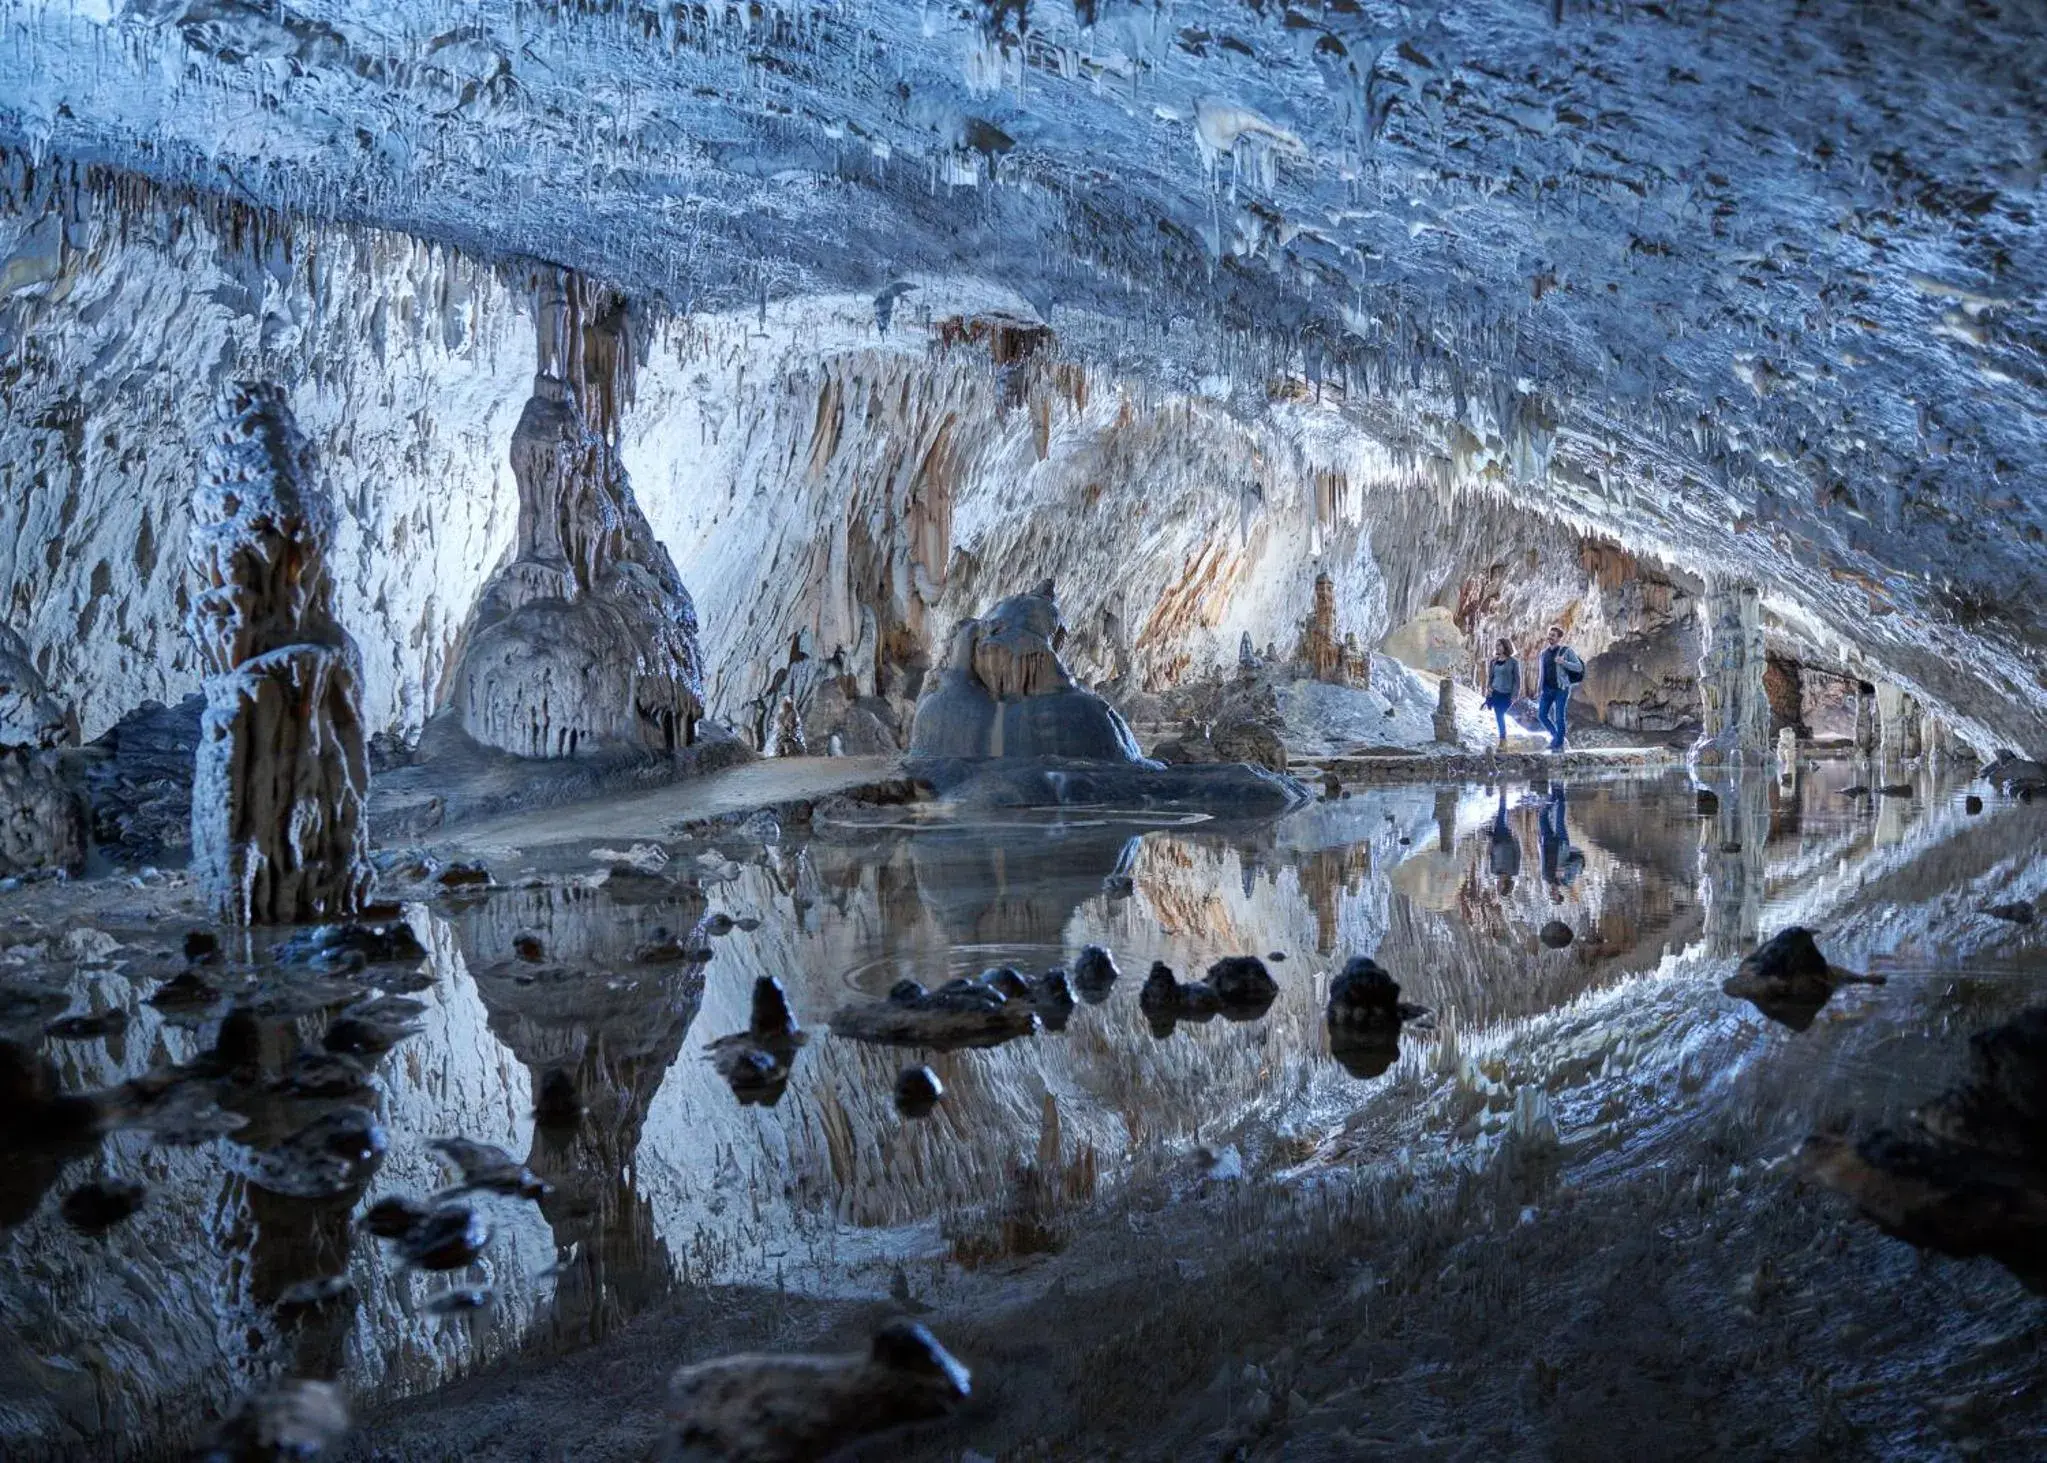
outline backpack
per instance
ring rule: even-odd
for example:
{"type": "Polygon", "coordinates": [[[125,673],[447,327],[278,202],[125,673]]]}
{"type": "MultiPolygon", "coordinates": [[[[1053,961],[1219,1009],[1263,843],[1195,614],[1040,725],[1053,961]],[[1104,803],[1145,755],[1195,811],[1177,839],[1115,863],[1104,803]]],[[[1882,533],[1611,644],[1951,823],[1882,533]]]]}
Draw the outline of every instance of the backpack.
{"type": "Polygon", "coordinates": [[[1585,664],[1575,651],[1568,647],[1563,647],[1558,657],[1558,662],[1565,684],[1574,687],[1582,682],[1586,675],[1585,664]]]}

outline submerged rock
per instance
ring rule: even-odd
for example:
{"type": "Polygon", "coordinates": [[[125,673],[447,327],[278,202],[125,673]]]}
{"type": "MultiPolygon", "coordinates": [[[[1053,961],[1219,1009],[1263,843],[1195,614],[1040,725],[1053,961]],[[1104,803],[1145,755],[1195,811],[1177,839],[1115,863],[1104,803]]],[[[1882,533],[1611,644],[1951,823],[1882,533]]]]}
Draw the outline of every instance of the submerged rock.
{"type": "Polygon", "coordinates": [[[395,1237],[395,1249],[411,1267],[431,1271],[458,1269],[474,1261],[490,1240],[490,1229],[474,1209],[466,1205],[441,1205],[430,1210],[407,1230],[395,1237]]]}
{"type": "Polygon", "coordinates": [[[1111,953],[1103,947],[1090,945],[1081,949],[1072,966],[1072,983],[1080,998],[1090,1004],[1101,1004],[1121,975],[1111,953]]]}
{"type": "Polygon", "coordinates": [[[1164,1039],[1171,1036],[1179,1022],[1206,1023],[1221,1012],[1222,1004],[1215,990],[1205,983],[1180,983],[1171,968],[1161,962],[1154,962],[1140,991],[1139,1004],[1155,1038],[1164,1039]]]}
{"type": "Polygon", "coordinates": [[[705,1048],[708,1057],[742,1105],[774,1106],[779,1102],[793,1073],[796,1053],[809,1039],[795,1020],[780,983],[772,977],[759,977],[754,985],[748,1030],[716,1038],[705,1048]]]}
{"type": "Polygon", "coordinates": [[[2025,925],[2032,924],[2036,916],[2035,908],[2029,901],[2012,901],[1984,907],[1983,913],[2010,922],[2025,925]]]}
{"type": "Polygon", "coordinates": [[[273,951],[273,958],[282,964],[306,964],[318,969],[355,968],[378,964],[422,961],[428,953],[407,921],[397,918],[382,921],[338,923],[317,926],[284,942],[273,951]]]}
{"type": "Polygon", "coordinates": [[[1916,1114],[1907,1131],[1881,1130],[1854,1144],[1835,1134],[1816,1134],[1801,1145],[1797,1158],[1801,1172],[1852,1199],[1863,1215],[1891,1235],[1919,1247],[1958,1257],[1988,1256],[2001,1262],[2032,1291],[2047,1295],[2047,1007],[2034,1007],[2007,1023],[1977,1034],[1971,1041],[1971,1068],[1964,1080],[1916,1114]]]}
{"type": "Polygon", "coordinates": [[[398,1195],[379,1200],[367,1210],[360,1221],[361,1226],[371,1234],[384,1239],[398,1239],[413,1231],[426,1219],[431,1211],[429,1206],[408,1196],[398,1195]]]}
{"type": "Polygon", "coordinates": [[[1213,963],[1206,974],[1206,984],[1215,992],[1222,1014],[1233,1020],[1249,1020],[1264,1015],[1277,997],[1279,987],[1261,960],[1253,956],[1231,956],[1213,963]]]}
{"type": "Polygon", "coordinates": [[[1786,929],[1742,959],[1735,973],[1723,985],[1724,994],[1751,1002],[1764,1015],[1799,1032],[1806,1029],[1834,992],[1843,984],[1884,984],[1884,977],[1854,974],[1830,965],[1818,948],[1811,930],[1795,925],[1786,929]]]}
{"type": "Polygon", "coordinates": [[[919,1119],[930,1115],[944,1095],[944,1086],[935,1072],[928,1066],[905,1067],[899,1074],[894,1089],[894,1100],[899,1113],[906,1118],[919,1119]]]}
{"type": "Polygon", "coordinates": [[[971,1375],[918,1323],[899,1319],[881,1328],[867,1352],[823,1356],[743,1354],[683,1367],[670,1379],[667,1403],[668,1444],[680,1463],[815,1463],[875,1434],[946,1416],[970,1395],[971,1375]]]}
{"type": "Polygon", "coordinates": [[[1400,987],[1393,977],[1369,957],[1353,957],[1332,981],[1325,1014],[1333,1058],[1355,1077],[1370,1078],[1383,1074],[1397,1058],[1402,1025],[1428,1015],[1428,1008],[1399,1000],[1400,987]]]}
{"type": "Polygon", "coordinates": [[[199,1455],[201,1463],[309,1463],[331,1454],[350,1429],[350,1417],[344,1396],[336,1384],[292,1378],[243,1399],[223,1423],[213,1443],[199,1455]]]}
{"type": "Polygon", "coordinates": [[[270,1192],[294,1198],[332,1198],[360,1188],[371,1176],[389,1145],[385,1131],[372,1112],[358,1107],[342,1107],[320,1116],[294,1132],[275,1148],[255,1155],[249,1171],[250,1182],[270,1192]]]}
{"type": "Polygon", "coordinates": [[[1562,949],[1572,944],[1576,936],[1568,924],[1560,920],[1553,919],[1544,923],[1538,932],[1538,939],[1546,947],[1552,949],[1562,949]]]}
{"type": "Polygon", "coordinates": [[[913,980],[899,981],[884,1001],[858,1003],[844,1007],[831,1019],[831,1029],[836,1035],[877,1044],[926,1047],[938,1050],[990,1047],[1037,1032],[1040,1020],[1028,1001],[1007,999],[1000,991],[972,980],[956,979],[930,992],[913,980]]]}
{"type": "Polygon", "coordinates": [[[552,1192],[552,1186],[499,1147],[457,1136],[432,1140],[428,1145],[459,1174],[461,1182],[446,1192],[453,1193],[481,1190],[516,1198],[540,1200],[552,1192]]]}

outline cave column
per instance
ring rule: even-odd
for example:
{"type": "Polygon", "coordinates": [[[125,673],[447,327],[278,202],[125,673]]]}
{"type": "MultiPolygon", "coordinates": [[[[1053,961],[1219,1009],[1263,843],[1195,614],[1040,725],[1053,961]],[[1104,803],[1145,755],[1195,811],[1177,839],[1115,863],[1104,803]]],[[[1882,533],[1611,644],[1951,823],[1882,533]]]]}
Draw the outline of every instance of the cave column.
{"type": "Polygon", "coordinates": [[[1879,685],[1875,699],[1880,744],[1883,761],[1887,763],[1917,760],[1923,751],[1922,712],[1916,698],[1894,686],[1879,685]]]}
{"type": "Polygon", "coordinates": [[[1878,743],[1876,704],[1876,688],[1868,682],[1859,682],[1855,701],[1855,752],[1864,760],[1874,756],[1878,743]]]}
{"type": "Polygon", "coordinates": [[[1694,761],[1705,765],[1762,764],[1769,760],[1771,717],[1764,681],[1766,658],[1758,585],[1748,581],[1714,578],[1707,581],[1702,607],[1703,642],[1700,681],[1703,704],[1703,735],[1693,750],[1694,761]]]}

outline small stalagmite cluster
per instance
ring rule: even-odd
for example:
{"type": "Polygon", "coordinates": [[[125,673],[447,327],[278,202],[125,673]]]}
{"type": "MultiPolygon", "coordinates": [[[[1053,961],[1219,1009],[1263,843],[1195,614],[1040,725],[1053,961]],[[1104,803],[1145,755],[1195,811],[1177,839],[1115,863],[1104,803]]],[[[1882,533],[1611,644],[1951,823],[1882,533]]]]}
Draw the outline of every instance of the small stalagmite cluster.
{"type": "Polygon", "coordinates": [[[630,400],[633,360],[629,320],[623,301],[572,276],[546,280],[539,303],[539,372],[512,439],[511,460],[520,500],[514,553],[484,587],[455,676],[454,699],[463,729],[478,743],[525,758],[561,758],[620,752],[667,755],[692,743],[703,708],[703,673],[694,606],[672,562],[639,507],[616,449],[619,417],[630,400]]]}
{"type": "Polygon", "coordinates": [[[360,911],[371,880],[365,813],[369,775],[360,705],[360,667],[355,645],[336,617],[327,563],[333,512],[317,483],[313,458],[278,388],[242,381],[223,391],[201,485],[194,498],[189,560],[197,587],[188,622],[204,670],[206,703],[194,771],[193,866],[216,916],[241,924],[283,923],[348,916],[360,911]]]}

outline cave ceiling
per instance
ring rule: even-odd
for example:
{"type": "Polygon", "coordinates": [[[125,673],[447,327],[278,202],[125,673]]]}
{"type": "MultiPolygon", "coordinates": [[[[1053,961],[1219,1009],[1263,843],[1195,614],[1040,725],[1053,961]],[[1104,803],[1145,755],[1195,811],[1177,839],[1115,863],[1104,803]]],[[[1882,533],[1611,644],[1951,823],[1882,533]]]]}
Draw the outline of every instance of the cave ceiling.
{"type": "Polygon", "coordinates": [[[1758,578],[1784,620],[1882,667],[1991,734],[2047,746],[2047,226],[2047,4],[1498,0],[1436,5],[999,0],[991,4],[449,4],[308,0],[0,0],[0,141],[47,166],[98,163],[295,214],[398,228],[491,258],[552,260],[611,283],[652,309],[729,310],[784,297],[968,276],[1014,291],[1078,350],[1142,376],[1267,411],[1284,379],[1319,388],[1325,410],[1439,468],[1450,485],[1507,494],[1692,569],[1758,578]]]}

